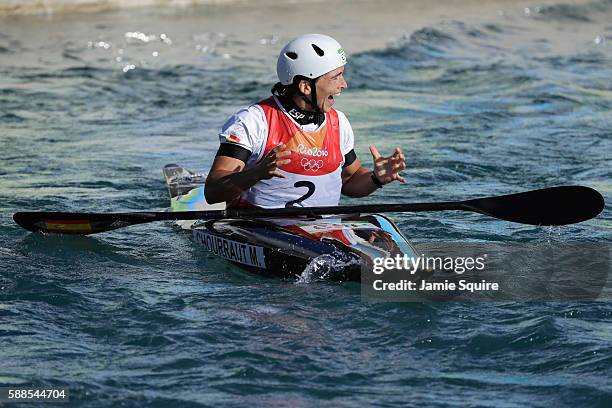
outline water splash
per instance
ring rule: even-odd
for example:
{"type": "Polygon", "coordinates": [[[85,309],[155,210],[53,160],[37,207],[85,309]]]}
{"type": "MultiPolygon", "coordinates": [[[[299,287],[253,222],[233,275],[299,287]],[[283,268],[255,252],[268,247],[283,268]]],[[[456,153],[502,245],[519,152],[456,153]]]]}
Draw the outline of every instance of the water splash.
{"type": "Polygon", "coordinates": [[[335,266],[336,258],[328,254],[324,254],[315,258],[310,262],[296,281],[297,284],[307,284],[320,281],[324,281],[328,279],[331,271],[335,266]]]}
{"type": "Polygon", "coordinates": [[[348,276],[352,271],[361,269],[361,260],[356,254],[350,253],[346,253],[337,249],[329,254],[321,255],[315,258],[310,262],[296,281],[296,283],[308,283],[324,281],[332,281],[336,282],[348,280],[348,276]]]}

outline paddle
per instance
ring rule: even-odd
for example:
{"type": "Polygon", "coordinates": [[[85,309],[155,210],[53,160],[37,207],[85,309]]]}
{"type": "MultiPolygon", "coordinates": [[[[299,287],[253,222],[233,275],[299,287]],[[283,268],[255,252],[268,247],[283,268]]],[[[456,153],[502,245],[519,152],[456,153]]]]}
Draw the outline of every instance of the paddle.
{"type": "Polygon", "coordinates": [[[374,204],[328,207],[302,207],[271,209],[251,209],[235,208],[223,210],[174,212],[89,213],[45,212],[17,212],[13,217],[16,223],[28,230],[52,233],[79,234],[89,234],[103,232],[137,224],[166,220],[178,220],[307,216],[380,212],[412,212],[456,210],[476,212],[507,221],[535,225],[564,225],[584,221],[595,217],[603,210],[604,200],[600,193],[591,188],[582,186],[562,186],[506,195],[455,202],[390,204],[374,204]]]}

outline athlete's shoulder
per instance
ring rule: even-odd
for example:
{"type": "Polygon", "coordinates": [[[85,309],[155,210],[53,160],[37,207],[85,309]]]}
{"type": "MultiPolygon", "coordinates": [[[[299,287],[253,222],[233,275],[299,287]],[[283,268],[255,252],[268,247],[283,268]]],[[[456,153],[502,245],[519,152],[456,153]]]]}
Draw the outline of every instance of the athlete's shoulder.
{"type": "Polygon", "coordinates": [[[231,117],[237,120],[244,122],[250,122],[254,120],[257,121],[261,120],[265,118],[265,114],[262,107],[259,103],[254,103],[249,106],[241,109],[231,117]]]}
{"type": "Polygon", "coordinates": [[[342,153],[346,154],[351,151],[354,147],[354,136],[351,124],[346,116],[342,111],[336,110],[337,115],[338,119],[338,124],[340,132],[340,140],[342,153]]]}
{"type": "Polygon", "coordinates": [[[328,118],[332,120],[332,122],[339,126],[341,133],[352,133],[352,129],[349,121],[345,114],[341,111],[332,108],[328,114],[328,118]]]}
{"type": "Polygon", "coordinates": [[[241,109],[231,116],[224,124],[219,135],[221,143],[231,142],[239,144],[252,152],[256,151],[267,133],[267,124],[263,110],[256,103],[241,109]]]}
{"type": "Polygon", "coordinates": [[[266,130],[267,125],[264,112],[257,104],[253,104],[241,109],[227,119],[222,128],[221,134],[230,133],[234,133],[238,129],[242,130],[251,135],[252,138],[259,138],[266,130]]]}

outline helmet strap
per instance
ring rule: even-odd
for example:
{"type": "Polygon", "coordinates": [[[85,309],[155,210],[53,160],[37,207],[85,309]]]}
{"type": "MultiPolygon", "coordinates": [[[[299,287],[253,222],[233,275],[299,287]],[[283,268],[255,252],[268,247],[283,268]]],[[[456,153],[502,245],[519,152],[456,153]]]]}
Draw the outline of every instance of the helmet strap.
{"type": "Polygon", "coordinates": [[[322,113],[316,103],[317,99],[316,90],[316,80],[319,78],[314,78],[313,80],[312,78],[308,80],[311,88],[311,98],[309,99],[306,95],[302,94],[302,97],[306,102],[310,104],[314,111],[318,113],[322,113]]]}

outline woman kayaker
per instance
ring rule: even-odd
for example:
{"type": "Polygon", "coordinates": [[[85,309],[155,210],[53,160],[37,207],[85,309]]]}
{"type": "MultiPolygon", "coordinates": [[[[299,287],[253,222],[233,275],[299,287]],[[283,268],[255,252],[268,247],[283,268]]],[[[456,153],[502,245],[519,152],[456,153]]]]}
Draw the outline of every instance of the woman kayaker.
{"type": "Polygon", "coordinates": [[[346,116],[333,108],[335,98],[348,86],[344,76],[346,57],[342,46],[331,37],[318,34],[305,34],[291,41],[281,50],[277,63],[278,82],[272,89],[272,96],[237,112],[224,125],[220,134],[220,145],[205,185],[205,198],[210,203],[226,201],[231,207],[237,205],[270,208],[297,206],[337,206],[341,193],[353,197],[365,196],[393,181],[405,181],[399,174],[405,167],[405,157],[398,146],[390,157],[381,157],[374,145],[370,147],[375,170],[363,168],[354,151],[354,134],[346,116]]]}

